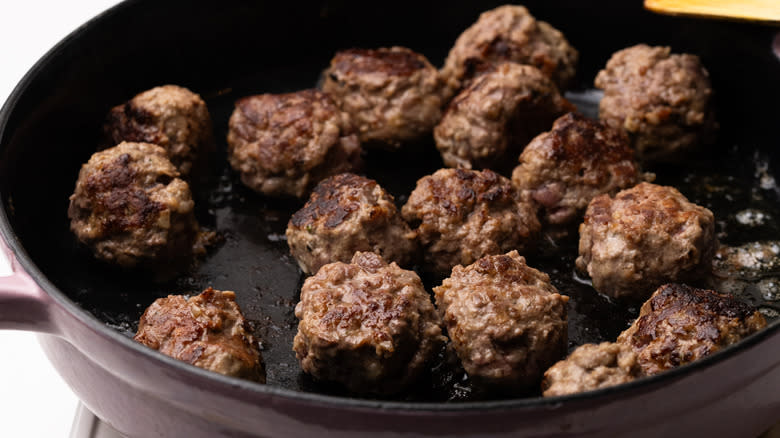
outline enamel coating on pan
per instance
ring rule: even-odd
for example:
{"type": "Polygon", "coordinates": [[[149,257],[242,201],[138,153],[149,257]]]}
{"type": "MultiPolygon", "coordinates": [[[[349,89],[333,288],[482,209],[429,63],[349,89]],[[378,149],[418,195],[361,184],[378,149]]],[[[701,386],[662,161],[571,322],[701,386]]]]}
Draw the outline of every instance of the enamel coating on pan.
{"type": "MultiPolygon", "coordinates": [[[[404,44],[424,53],[439,65],[456,35],[492,4],[468,4],[395,2],[380,11],[359,2],[327,2],[309,7],[248,1],[202,2],[129,0],[87,24],[46,55],[23,80],[0,113],[0,227],[15,273],[0,280],[0,327],[41,331],[41,343],[60,373],[93,412],[130,437],[179,436],[396,436],[666,436],[692,434],[719,436],[754,436],[778,420],[780,395],[771,389],[780,387],[780,326],[777,322],[757,335],[695,364],[624,386],[567,397],[445,403],[368,400],[296,391],[273,385],[262,386],[217,375],[181,363],[140,346],[106,323],[122,328],[116,321],[95,318],[95,313],[140,312],[134,305],[123,309],[122,276],[106,276],[99,264],[73,265],[83,255],[64,238],[66,201],[80,164],[90,155],[101,119],[110,106],[154,85],[177,82],[196,90],[210,90],[212,101],[222,95],[284,91],[317,81],[313,66],[324,66],[336,48],[404,44]],[[84,286],[62,289],[70,275],[84,286]]],[[[778,63],[769,49],[772,31],[740,24],[687,21],[644,14],[639,7],[616,1],[594,7],[580,2],[527,2],[532,13],[562,29],[584,55],[580,68],[585,86],[612,51],[639,42],[673,44],[673,50],[700,53],[712,71],[716,90],[743,77],[751,78],[733,86],[738,92],[721,94],[724,111],[739,128],[727,133],[727,140],[765,148],[771,169],[777,164],[766,137],[776,117],[778,63]],[[749,94],[750,112],[739,95],[749,94]],[[612,23],[607,30],[594,23],[612,23]]],[[[217,127],[226,120],[225,114],[212,114],[217,127]]]]}

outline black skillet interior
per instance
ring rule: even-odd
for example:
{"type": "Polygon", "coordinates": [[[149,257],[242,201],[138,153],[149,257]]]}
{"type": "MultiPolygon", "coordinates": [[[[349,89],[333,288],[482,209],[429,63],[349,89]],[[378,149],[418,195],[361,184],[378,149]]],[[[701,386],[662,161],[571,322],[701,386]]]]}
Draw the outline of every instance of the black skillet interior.
{"type": "MultiPolygon", "coordinates": [[[[316,3],[246,1],[157,1],[133,0],[126,2],[61,46],[39,71],[40,79],[33,83],[15,109],[1,140],[0,177],[2,200],[16,232],[35,263],[69,297],[110,326],[131,337],[142,310],[156,298],[172,293],[195,293],[208,286],[237,291],[240,304],[262,340],[269,384],[297,390],[341,394],[339,389],[315,383],[301,373],[290,347],[297,323],[293,313],[302,277],[283,240],[287,220],[302,202],[269,200],[244,188],[228,168],[224,153],[227,121],[235,99],[252,93],[293,91],[313,86],[335,50],[351,47],[407,46],[424,54],[439,67],[456,37],[483,12],[500,2],[391,2],[327,1],[316,3]],[[78,247],[68,229],[67,206],[80,166],[95,150],[102,119],[109,108],[146,89],[166,83],[180,84],[200,93],[208,102],[220,151],[213,157],[213,178],[195,191],[200,222],[224,235],[223,242],[193,271],[164,285],[96,263],[88,252],[78,247]]],[[[715,210],[722,242],[730,245],[765,239],[780,239],[780,228],[771,221],[749,229],[733,220],[737,211],[755,207],[772,217],[780,217],[778,191],[769,179],[779,156],[771,151],[776,142],[777,104],[780,93],[780,64],[769,51],[773,30],[745,24],[703,21],[659,16],[643,11],[639,1],[526,1],[531,13],[562,30],[581,55],[578,90],[570,96],[592,115],[594,97],[585,92],[612,52],[637,43],[672,45],[673,51],[699,54],[709,69],[716,92],[721,131],[717,145],[679,167],[656,168],[659,183],[677,186],[692,199],[715,210]]],[[[530,264],[550,273],[559,289],[570,297],[570,346],[615,338],[638,312],[636,306],[611,302],[572,275],[577,241],[568,241],[555,255],[531,257],[530,264]]],[[[380,181],[402,204],[418,178],[442,166],[431,139],[397,154],[370,151],[365,174],[380,181]]],[[[500,397],[473,390],[459,369],[438,363],[417,389],[399,399],[422,401],[475,400],[500,397]]],[[[780,307],[771,294],[752,286],[741,295],[774,317],[780,307]]],[[[427,288],[437,285],[437,279],[427,279],[427,288]]],[[[509,397],[535,396],[534,392],[509,397]]]]}

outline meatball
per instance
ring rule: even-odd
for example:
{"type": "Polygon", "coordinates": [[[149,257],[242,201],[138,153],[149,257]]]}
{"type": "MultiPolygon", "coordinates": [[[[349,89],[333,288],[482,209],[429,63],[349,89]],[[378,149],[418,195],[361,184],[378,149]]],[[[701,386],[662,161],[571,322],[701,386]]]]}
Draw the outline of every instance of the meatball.
{"type": "Polygon", "coordinates": [[[699,359],[736,342],[766,326],[766,320],[757,310],[731,296],[710,290],[699,289],[680,284],[667,284],[660,287],[641,308],[639,316],[632,326],[618,336],[618,342],[627,345],[635,351],[638,362],[645,374],[652,375],[699,359]]]}
{"type": "Polygon", "coordinates": [[[138,331],[134,338],[138,342],[174,358],[202,368],[222,374],[265,383],[265,374],[258,343],[250,332],[248,325],[235,301],[235,293],[231,291],[220,291],[209,288],[202,293],[188,299],[181,295],[170,295],[166,298],[158,299],[148,307],[140,319],[138,331]]]}
{"type": "Polygon", "coordinates": [[[303,370],[320,380],[338,382],[353,392],[386,394],[400,391],[417,377],[431,358],[441,351],[446,339],[442,334],[439,319],[419,277],[412,271],[403,270],[394,263],[387,264],[379,255],[367,252],[357,252],[349,264],[338,262],[325,265],[313,276],[308,278],[302,287],[300,300],[295,309],[295,315],[300,321],[294,341],[294,350],[303,370]]]}
{"type": "Polygon", "coordinates": [[[308,274],[314,273],[325,264],[338,261],[349,263],[356,251],[371,251],[383,256],[384,260],[393,261],[403,266],[412,263],[417,248],[414,234],[403,220],[394,203],[394,198],[383,189],[376,181],[349,173],[345,173],[327,179],[318,184],[305,206],[294,214],[288,224],[286,234],[291,253],[297,260],[303,271],[308,274]]]}
{"type": "Polygon", "coordinates": [[[703,143],[712,142],[716,126],[709,75],[697,56],[688,54],[670,54],[670,47],[652,47],[642,44],[616,52],[609,60],[604,70],[600,71],[595,80],[595,86],[604,90],[604,95],[600,103],[600,118],[613,127],[624,129],[629,135],[633,145],[642,160],[649,162],[679,161],[688,151],[703,143]]]}
{"type": "Polygon", "coordinates": [[[600,344],[586,344],[577,348],[564,360],[560,361],[546,371],[542,385],[544,397],[558,396],[599,389],[633,381],[642,376],[642,371],[637,361],[637,357],[631,348],[619,343],[604,342],[600,344]]]}
{"type": "Polygon", "coordinates": [[[192,254],[204,251],[197,241],[199,227],[194,216],[194,205],[188,184],[179,177],[179,173],[169,159],[164,148],[152,144],[123,142],[115,147],[93,154],[87,163],[82,166],[68,210],[72,230],[79,241],[90,247],[97,258],[127,268],[138,267],[159,272],[188,263],[192,254]]]}
{"type": "Polygon", "coordinates": [[[454,348],[470,378],[479,383],[510,390],[522,389],[537,385],[545,369],[565,355],[567,344],[567,296],[562,296],[550,282],[549,276],[526,265],[524,257],[513,251],[507,254],[486,256],[466,267],[455,266],[450,277],[444,280],[441,286],[434,288],[436,303],[454,348]]]}
{"type": "Polygon", "coordinates": [[[579,256],[576,261],[577,269],[589,274],[597,291],[616,298],[646,299],[658,285],[673,281],[693,281],[711,270],[711,263],[718,246],[714,228],[714,218],[711,211],[690,202],[674,188],[646,183],[642,183],[633,188],[619,192],[613,199],[606,195],[601,195],[593,199],[587,209],[583,223],[580,227],[579,256]]]}
{"type": "Polygon", "coordinates": [[[429,134],[441,117],[441,108],[443,104],[443,85],[438,72],[423,55],[402,47],[371,49],[353,49],[341,51],[336,54],[324,74],[323,91],[331,95],[344,112],[349,113],[357,129],[360,140],[368,145],[398,147],[404,142],[418,139],[429,134]]]}
{"type": "Polygon", "coordinates": [[[543,21],[537,21],[524,6],[505,5],[481,14],[478,20],[458,37],[446,60],[442,73],[451,89],[458,90],[465,86],[471,78],[494,65],[503,62],[512,62],[536,67],[562,90],[567,89],[572,83],[575,75],[578,53],[568,42],[560,31],[543,21]]]}
{"type": "Polygon", "coordinates": [[[554,227],[561,227],[580,220],[590,200],[601,194],[616,194],[619,190],[632,187],[641,181],[644,176],[634,158],[634,152],[629,146],[627,137],[622,131],[610,127],[603,123],[592,121],[578,114],[570,113],[555,120],[551,131],[539,135],[526,146],[519,158],[520,164],[513,170],[512,184],[524,200],[537,202],[540,206],[542,221],[554,227]]]}
{"type": "Polygon", "coordinates": [[[426,268],[434,273],[446,276],[455,264],[469,265],[485,255],[503,254],[513,249],[524,251],[534,246],[540,228],[535,205],[521,201],[518,195],[512,188],[509,180],[489,170],[479,171],[460,169],[440,169],[433,174],[420,179],[402,210],[402,215],[413,227],[423,248],[426,268]]]}
{"type": "Polygon", "coordinates": [[[537,134],[549,128],[557,117],[576,108],[560,95],[555,85],[536,68],[510,63],[502,63],[494,70],[479,77],[450,103],[441,121],[434,130],[434,137],[445,164],[450,167],[477,168],[502,168],[513,162],[527,142],[537,134]]]}
{"type": "Polygon", "coordinates": [[[185,88],[173,85],[165,85],[142,92],[127,102],[112,108],[107,117],[103,127],[106,146],[113,146],[123,141],[152,143],[162,147],[166,150],[171,161],[183,176],[189,176],[196,165],[203,165],[205,157],[214,147],[211,119],[206,105],[200,96],[185,88]]]}
{"type": "Polygon", "coordinates": [[[353,131],[349,116],[339,110],[330,97],[320,91],[311,89],[288,94],[265,94],[247,97],[237,101],[235,109],[229,120],[228,145],[229,160],[232,167],[239,172],[242,182],[251,189],[269,196],[284,196],[303,197],[317,183],[326,177],[359,168],[361,150],[359,142],[353,131]]]}

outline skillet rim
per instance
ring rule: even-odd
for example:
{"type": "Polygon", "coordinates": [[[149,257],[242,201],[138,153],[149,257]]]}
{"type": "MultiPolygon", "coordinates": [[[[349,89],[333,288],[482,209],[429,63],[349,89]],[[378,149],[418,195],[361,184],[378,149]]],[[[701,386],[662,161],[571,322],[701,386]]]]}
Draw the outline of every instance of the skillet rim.
{"type": "MultiPolygon", "coordinates": [[[[110,327],[71,300],[51,282],[32,260],[10,224],[5,200],[0,195],[0,235],[11,250],[24,270],[50,298],[71,316],[97,334],[110,340],[135,353],[160,362],[186,376],[221,384],[220,393],[243,399],[253,396],[279,396],[295,401],[328,405],[341,408],[373,409],[385,411],[444,412],[527,410],[538,408],[563,408],[583,402],[606,402],[614,398],[629,397],[640,392],[648,392],[715,365],[780,333],[780,318],[760,331],[707,357],[654,376],[642,378],[625,384],[569,395],[550,397],[537,397],[484,401],[452,402],[409,402],[338,396],[298,391],[261,384],[208,371],[170,357],[139,344],[110,327]],[[237,389],[242,394],[234,394],[237,389]]],[[[29,87],[66,46],[78,42],[88,30],[101,23],[146,0],[124,0],[92,18],[75,29],[45,53],[25,74],[10,94],[0,110],[0,153],[6,147],[7,139],[6,128],[11,115],[29,87]]],[[[136,383],[127,380],[128,384],[139,387],[136,383]]],[[[61,338],[70,343],[67,337],[61,338]]]]}

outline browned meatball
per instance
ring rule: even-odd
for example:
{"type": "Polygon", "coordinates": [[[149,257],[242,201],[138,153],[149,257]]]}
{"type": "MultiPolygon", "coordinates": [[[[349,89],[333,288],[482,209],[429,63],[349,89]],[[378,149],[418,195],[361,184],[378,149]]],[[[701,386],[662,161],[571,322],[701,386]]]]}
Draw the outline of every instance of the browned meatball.
{"type": "Polygon", "coordinates": [[[338,52],[334,57],[324,75],[323,91],[328,92],[344,111],[349,113],[357,129],[360,140],[368,145],[398,147],[404,142],[417,139],[429,134],[441,117],[443,85],[438,72],[423,55],[402,47],[372,49],[351,49],[338,52]]]}
{"type": "Polygon", "coordinates": [[[454,348],[470,378],[477,382],[511,391],[537,385],[545,369],[565,355],[567,344],[567,307],[568,297],[560,295],[551,283],[548,275],[527,266],[524,257],[513,251],[507,254],[483,257],[467,267],[457,266],[452,270],[452,275],[439,286],[434,288],[436,303],[454,348]]]}
{"type": "Polygon", "coordinates": [[[575,107],[560,95],[555,85],[536,68],[512,63],[502,63],[494,70],[477,78],[451,102],[441,121],[434,130],[434,137],[445,164],[450,167],[477,168],[501,168],[511,165],[528,141],[543,130],[548,129],[557,117],[569,111],[574,111],[575,107]]]}
{"type": "Polygon", "coordinates": [[[426,268],[440,275],[448,275],[453,267],[459,264],[468,265],[485,256],[505,253],[513,249],[525,251],[534,245],[540,228],[535,205],[523,202],[512,188],[509,180],[489,170],[479,171],[460,169],[440,169],[432,175],[421,178],[402,210],[403,217],[412,225],[424,250],[426,268]]]}
{"type": "Polygon", "coordinates": [[[316,183],[328,176],[355,170],[359,167],[361,150],[359,142],[353,132],[348,115],[340,111],[327,94],[314,89],[284,94],[265,94],[247,97],[237,101],[235,109],[229,120],[228,145],[229,160],[232,167],[239,172],[242,182],[251,189],[270,196],[285,196],[304,197],[316,183]]]}
{"type": "Polygon", "coordinates": [[[616,298],[626,297],[639,300],[644,299],[661,284],[672,281],[692,281],[711,270],[711,263],[718,245],[714,230],[714,217],[710,210],[692,203],[674,188],[646,183],[642,183],[633,188],[619,192],[613,199],[606,195],[601,195],[593,199],[587,209],[584,222],[580,227],[579,256],[575,263],[578,269],[589,274],[597,291],[616,298]]]}
{"type": "Polygon", "coordinates": [[[664,161],[678,161],[687,152],[700,144],[710,142],[717,127],[715,119],[709,75],[697,56],[688,54],[670,54],[670,47],[652,47],[642,44],[616,52],[609,60],[604,70],[600,71],[595,80],[595,86],[604,90],[604,95],[600,103],[600,118],[612,126],[627,131],[634,147],[642,160],[651,162],[664,161]]]}
{"type": "Polygon", "coordinates": [[[222,374],[265,383],[265,374],[258,343],[252,335],[244,318],[235,300],[235,293],[231,291],[220,291],[209,288],[202,293],[188,299],[181,295],[170,295],[166,298],[158,299],[147,308],[141,318],[135,340],[166,355],[202,368],[222,374]]]}
{"type": "Polygon", "coordinates": [[[578,59],[578,53],[568,42],[562,33],[545,22],[536,20],[525,7],[517,5],[505,5],[481,14],[478,20],[458,37],[446,60],[442,73],[451,89],[457,90],[465,86],[469,79],[494,65],[505,61],[534,66],[553,81],[560,89],[565,90],[572,84],[578,59]]]}
{"type": "Polygon", "coordinates": [[[305,206],[294,214],[288,224],[286,234],[291,253],[297,260],[302,270],[308,274],[314,273],[325,264],[338,261],[349,262],[357,251],[370,251],[379,254],[386,260],[405,266],[413,261],[417,247],[414,234],[403,220],[394,203],[394,198],[383,189],[376,181],[349,173],[345,173],[323,180],[314,190],[305,206]]]}
{"type": "Polygon", "coordinates": [[[206,105],[199,95],[185,88],[173,85],[165,85],[142,92],[127,102],[112,108],[108,115],[103,128],[107,146],[113,146],[123,141],[152,143],[163,147],[167,152],[171,161],[183,176],[188,177],[200,161],[201,156],[211,151],[214,144],[211,119],[206,105]]]}
{"type": "Polygon", "coordinates": [[[638,363],[636,354],[627,346],[617,343],[604,342],[600,344],[586,344],[577,348],[564,360],[560,361],[546,371],[542,385],[544,397],[558,396],[599,389],[632,381],[642,376],[642,370],[638,363]]]}
{"type": "Polygon", "coordinates": [[[632,326],[618,337],[618,342],[627,345],[636,352],[638,362],[645,374],[652,375],[699,359],[736,342],[766,326],[766,320],[760,313],[750,306],[728,295],[709,290],[699,289],[679,284],[667,284],[660,287],[641,308],[639,316],[632,326]]]}
{"type": "Polygon", "coordinates": [[[614,194],[622,189],[634,187],[644,176],[634,158],[634,152],[629,146],[627,136],[621,131],[599,122],[592,121],[578,114],[568,113],[555,121],[551,131],[539,135],[526,146],[519,158],[520,165],[515,168],[512,177],[513,186],[520,192],[522,199],[537,202],[541,207],[543,222],[553,226],[562,226],[580,220],[590,200],[601,194],[614,194]]]}
{"type": "Polygon", "coordinates": [[[126,267],[141,267],[158,271],[186,263],[194,252],[200,252],[204,249],[198,246],[197,237],[199,230],[194,214],[194,205],[188,184],[179,178],[179,173],[169,159],[164,149],[153,144],[124,142],[115,147],[93,154],[89,161],[82,166],[68,210],[72,230],[80,242],[90,247],[97,258],[126,267]]]}
{"type": "Polygon", "coordinates": [[[356,393],[395,393],[402,390],[417,377],[430,359],[440,351],[446,339],[442,334],[438,316],[417,274],[400,268],[395,263],[387,264],[377,253],[357,252],[349,264],[338,262],[323,266],[316,274],[305,281],[301,291],[301,299],[295,309],[295,315],[300,320],[297,334],[294,339],[294,350],[303,370],[320,380],[337,382],[356,393]]]}

